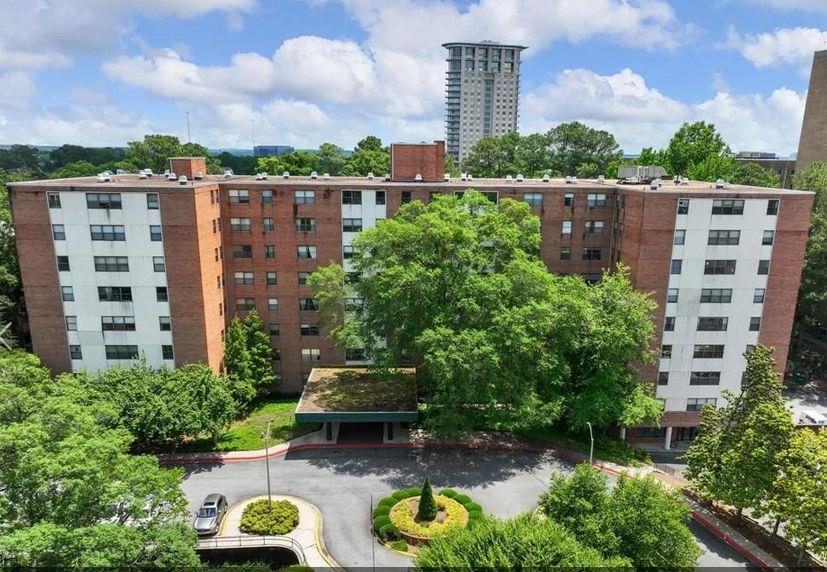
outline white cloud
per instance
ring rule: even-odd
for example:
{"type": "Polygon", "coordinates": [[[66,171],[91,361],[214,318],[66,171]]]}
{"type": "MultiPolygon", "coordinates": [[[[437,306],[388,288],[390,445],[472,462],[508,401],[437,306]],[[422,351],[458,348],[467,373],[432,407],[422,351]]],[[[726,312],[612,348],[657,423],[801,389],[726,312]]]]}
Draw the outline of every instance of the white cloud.
{"type": "Polygon", "coordinates": [[[784,10],[824,11],[827,11],[827,4],[822,0],[751,0],[751,3],[756,4],[765,5],[774,8],[784,10]]]}
{"type": "Polygon", "coordinates": [[[28,73],[14,71],[0,74],[0,109],[7,108],[23,108],[27,107],[37,91],[36,87],[28,73]]]}
{"type": "Polygon", "coordinates": [[[780,29],[770,32],[753,35],[741,35],[734,28],[730,28],[727,41],[719,47],[737,50],[745,58],[759,68],[787,65],[797,67],[803,75],[808,74],[814,51],[827,49],[827,31],[816,28],[809,28],[800,27],[780,29]]]}

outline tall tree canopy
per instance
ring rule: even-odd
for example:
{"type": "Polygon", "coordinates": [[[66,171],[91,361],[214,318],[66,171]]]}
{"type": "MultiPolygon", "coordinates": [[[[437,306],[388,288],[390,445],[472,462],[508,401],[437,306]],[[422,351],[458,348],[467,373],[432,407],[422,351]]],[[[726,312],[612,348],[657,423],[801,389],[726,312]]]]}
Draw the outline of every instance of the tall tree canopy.
{"type": "Polygon", "coordinates": [[[724,155],[729,153],[729,148],[713,124],[700,121],[692,123],[684,123],[672,137],[667,148],[667,154],[672,174],[686,175],[690,167],[698,164],[710,157],[724,155]]]}
{"type": "Polygon", "coordinates": [[[221,165],[218,159],[212,156],[207,148],[197,143],[189,143],[181,144],[178,138],[171,135],[151,134],[144,136],[143,140],[129,142],[125,158],[139,168],[149,168],[158,173],[162,173],[169,168],[168,158],[179,156],[189,156],[206,157],[208,173],[221,173],[221,165]]]}
{"type": "Polygon", "coordinates": [[[803,329],[814,326],[822,326],[827,324],[827,268],[827,163],[815,162],[802,172],[796,174],[793,188],[815,192],[815,203],[811,218],[811,225],[798,301],[796,316],[796,328],[800,334],[803,329]]]}
{"type": "Polygon", "coordinates": [[[573,175],[589,164],[587,176],[592,176],[603,173],[612,161],[622,158],[622,150],[612,134],[604,130],[594,129],[576,121],[568,123],[563,123],[550,130],[546,135],[551,155],[551,165],[553,169],[565,175],[573,175]]]}
{"type": "Polygon", "coordinates": [[[495,415],[504,412],[511,416],[550,422],[561,419],[572,427],[585,427],[586,420],[599,427],[618,422],[628,425],[659,417],[661,406],[639,381],[629,364],[649,360],[652,325],[649,315],[655,305],[646,295],[633,291],[625,268],[605,275],[600,283],[590,286],[581,277],[552,275],[539,258],[539,220],[525,203],[504,199],[496,205],[478,193],[470,190],[463,197],[439,196],[426,205],[416,201],[402,206],[396,217],[360,234],[354,242],[357,254],[352,261],[359,280],[349,280],[339,264],[318,269],[310,278],[324,321],[331,326],[334,338],[345,347],[363,346],[369,356],[381,363],[399,363],[409,358],[422,374],[422,386],[428,397],[430,418],[436,426],[449,429],[465,426],[474,413],[495,415]],[[351,311],[354,296],[362,299],[362,311],[351,311]]]}

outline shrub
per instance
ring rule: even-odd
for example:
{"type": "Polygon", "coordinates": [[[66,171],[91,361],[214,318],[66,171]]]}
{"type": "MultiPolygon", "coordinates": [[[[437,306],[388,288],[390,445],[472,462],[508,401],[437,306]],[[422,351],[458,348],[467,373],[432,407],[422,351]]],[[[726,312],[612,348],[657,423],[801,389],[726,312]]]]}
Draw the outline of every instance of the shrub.
{"type": "Polygon", "coordinates": [[[381,516],[388,516],[391,509],[391,507],[387,505],[380,505],[375,508],[373,512],[374,518],[381,516]]]}
{"type": "Polygon", "coordinates": [[[479,520],[483,518],[483,512],[480,510],[476,510],[472,511],[468,511],[468,517],[469,521],[475,520],[479,520]]]}
{"type": "Polygon", "coordinates": [[[400,533],[399,529],[395,524],[390,523],[381,527],[379,533],[380,537],[386,540],[396,540],[400,538],[400,533]]]}
{"type": "Polygon", "coordinates": [[[460,493],[458,493],[454,490],[450,488],[445,488],[439,493],[442,497],[443,496],[450,498],[456,498],[456,497],[460,493]]]}
{"type": "Polygon", "coordinates": [[[482,507],[478,503],[472,502],[468,502],[470,503],[463,503],[463,505],[469,512],[482,511],[482,507]]]}
{"type": "Polygon", "coordinates": [[[405,498],[409,498],[419,496],[422,494],[422,488],[418,487],[411,487],[406,489],[405,489],[401,492],[404,492],[405,496],[405,498]]]}
{"type": "Polygon", "coordinates": [[[444,521],[417,522],[410,503],[399,503],[391,510],[390,519],[399,529],[412,534],[429,538],[439,535],[452,528],[463,528],[468,520],[468,514],[464,507],[455,500],[445,497],[439,496],[434,499],[438,507],[445,509],[446,517],[444,521]]]}
{"type": "Polygon", "coordinates": [[[407,489],[405,490],[401,490],[396,492],[392,494],[390,498],[394,499],[394,504],[407,498],[409,498],[409,495],[407,495],[407,489]]]}
{"type": "Polygon", "coordinates": [[[299,511],[295,504],[285,500],[269,502],[265,499],[252,502],[243,510],[240,526],[240,531],[248,534],[271,535],[282,535],[292,531],[299,523],[299,511]]]}
{"type": "Polygon", "coordinates": [[[408,546],[406,540],[396,540],[389,543],[389,546],[395,550],[402,552],[408,552],[408,546]]]}
{"type": "Polygon", "coordinates": [[[389,509],[393,507],[398,501],[391,496],[389,496],[380,500],[376,508],[380,507],[387,506],[389,509]]]}
{"type": "Polygon", "coordinates": [[[473,501],[469,496],[465,495],[457,495],[457,496],[453,498],[458,502],[464,506],[465,506],[470,503],[473,503],[473,501]]]}
{"type": "Polygon", "coordinates": [[[373,524],[373,528],[376,533],[379,534],[382,527],[392,523],[389,516],[380,516],[375,518],[374,519],[373,524]]]}
{"type": "Polygon", "coordinates": [[[434,498],[431,485],[429,479],[426,478],[422,489],[422,493],[419,500],[418,511],[416,516],[416,520],[432,521],[436,518],[438,509],[434,498]]]}

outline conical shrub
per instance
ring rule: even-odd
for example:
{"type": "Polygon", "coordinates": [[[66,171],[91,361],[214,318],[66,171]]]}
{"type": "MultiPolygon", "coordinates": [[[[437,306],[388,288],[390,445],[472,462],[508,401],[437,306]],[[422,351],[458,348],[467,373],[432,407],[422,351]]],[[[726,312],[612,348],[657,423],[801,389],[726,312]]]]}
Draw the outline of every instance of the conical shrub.
{"type": "Polygon", "coordinates": [[[437,515],[437,507],[430,482],[426,477],[420,497],[417,516],[416,519],[422,521],[431,521],[435,519],[437,515]]]}

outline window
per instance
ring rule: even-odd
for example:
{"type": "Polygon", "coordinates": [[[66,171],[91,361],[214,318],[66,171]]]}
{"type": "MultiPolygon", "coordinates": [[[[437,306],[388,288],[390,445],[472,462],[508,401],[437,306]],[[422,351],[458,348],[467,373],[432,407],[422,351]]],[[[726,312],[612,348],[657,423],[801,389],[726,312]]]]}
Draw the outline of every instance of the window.
{"type": "Polygon", "coordinates": [[[269,323],[268,326],[268,335],[272,337],[279,336],[280,334],[280,327],[278,323],[269,323]]]}
{"type": "Polygon", "coordinates": [[[740,238],[740,230],[710,230],[708,237],[708,245],[738,245],[740,238]]]}
{"type": "Polygon", "coordinates": [[[150,241],[162,241],[162,233],[160,225],[150,225],[150,241]]]}
{"type": "Polygon", "coordinates": [[[632,433],[635,437],[646,438],[661,438],[665,437],[666,433],[666,427],[632,427],[632,433]]]}
{"type": "Polygon", "coordinates": [[[65,229],[64,224],[52,224],[52,235],[54,240],[58,241],[62,241],[66,240],[65,229]]]}
{"type": "Polygon", "coordinates": [[[318,325],[314,324],[300,324],[300,335],[305,336],[319,336],[319,329],[318,325]]]}
{"type": "Polygon", "coordinates": [[[49,209],[61,209],[61,202],[59,193],[55,192],[47,192],[47,201],[49,209]]]}
{"type": "Polygon", "coordinates": [[[315,204],[315,191],[309,190],[305,190],[303,191],[294,191],[294,204],[315,204]]]}
{"type": "MultiPolygon", "coordinates": [[[[230,218],[230,227],[231,231],[245,231],[249,232],[251,229],[251,222],[249,218],[230,218]]],[[[215,231],[216,225],[214,220],[213,227],[215,231]]]]}
{"type": "Polygon", "coordinates": [[[310,272],[298,272],[298,284],[301,285],[305,285],[307,284],[307,280],[310,274],[310,272]]]}
{"type": "Polygon", "coordinates": [[[661,386],[666,385],[668,385],[669,376],[669,372],[667,371],[662,371],[658,373],[658,376],[657,385],[661,386]]]}
{"type": "Polygon", "coordinates": [[[62,256],[56,256],[56,260],[58,271],[70,271],[69,257],[61,255],[62,256]]]}
{"type": "Polygon", "coordinates": [[[239,259],[252,258],[253,254],[251,245],[233,245],[233,259],[239,259]]]}
{"type": "Polygon", "coordinates": [[[761,322],[761,318],[759,317],[750,317],[749,331],[760,331],[761,322]]]}
{"type": "Polygon", "coordinates": [[[360,232],[362,229],[362,218],[343,218],[343,232],[360,232]]]}
{"type": "Polygon", "coordinates": [[[711,405],[716,406],[717,402],[717,398],[688,398],[687,400],[686,411],[700,411],[703,407],[707,405],[711,405]]]}
{"type": "Polygon", "coordinates": [[[271,190],[262,190],[261,195],[261,200],[262,204],[272,204],[273,200],[273,191],[271,190]]]}
{"type": "Polygon", "coordinates": [[[673,245],[685,245],[685,235],[686,231],[682,229],[680,230],[675,230],[673,238],[673,245]]]}
{"type": "Polygon", "coordinates": [[[666,299],[667,303],[677,303],[679,295],[679,289],[675,288],[669,288],[667,291],[667,295],[666,299]]]}
{"type": "Polygon", "coordinates": [[[299,298],[299,311],[318,311],[318,302],[313,298],[299,298]]]}
{"type": "Polygon", "coordinates": [[[736,260],[706,260],[705,263],[704,274],[709,275],[730,275],[735,273],[736,265],[736,260]]]}
{"type": "Polygon", "coordinates": [[[694,348],[693,358],[702,359],[719,359],[723,358],[725,345],[697,344],[694,348]]]}
{"type": "Polygon", "coordinates": [[[376,191],[375,194],[375,204],[378,205],[385,205],[386,203],[386,192],[384,191],[376,191]]]}
{"type": "Polygon", "coordinates": [[[766,275],[769,273],[770,261],[769,259],[759,259],[757,274],[760,275],[766,275]]]}
{"type": "Polygon", "coordinates": [[[672,347],[671,343],[666,345],[662,345],[661,348],[660,357],[663,359],[668,359],[672,357],[672,347]]]}
{"type": "Polygon", "coordinates": [[[70,355],[70,359],[75,360],[79,360],[83,359],[81,345],[69,345],[70,355]]]}
{"type": "Polygon", "coordinates": [[[772,245],[774,241],[774,234],[775,234],[774,230],[764,230],[762,237],[762,245],[772,245]]]}
{"type": "Polygon", "coordinates": [[[697,331],[726,331],[728,324],[728,317],[699,317],[698,320],[697,331]]]}
{"type": "Polygon", "coordinates": [[[670,267],[670,274],[677,275],[681,274],[682,268],[682,259],[672,259],[670,267]]]}
{"type": "Polygon", "coordinates": [[[139,356],[137,345],[106,345],[105,348],[106,359],[111,360],[128,360],[137,359],[139,356]]]}
{"type": "Polygon", "coordinates": [[[255,309],[255,298],[237,298],[235,302],[235,307],[236,311],[247,311],[255,309]]]}
{"type": "Polygon", "coordinates": [[[588,207],[606,207],[606,194],[587,194],[587,203],[588,207]]]}
{"type": "Polygon", "coordinates": [[[543,196],[539,193],[528,193],[523,196],[524,201],[531,206],[534,207],[542,206],[542,202],[543,196]]]}
{"type": "Polygon", "coordinates": [[[278,282],[277,277],[277,272],[275,271],[267,271],[266,274],[266,283],[268,286],[271,285],[277,285],[278,282]]]}
{"type": "Polygon", "coordinates": [[[276,298],[268,298],[268,311],[277,311],[279,308],[278,303],[278,299],[276,298]]]}
{"type": "Polygon", "coordinates": [[[135,331],[135,320],[134,316],[101,316],[101,327],[102,331],[135,331]]]}
{"type": "Polygon", "coordinates": [[[717,200],[713,200],[712,213],[714,215],[742,215],[744,207],[744,200],[715,199],[717,200]]]}
{"type": "Polygon", "coordinates": [[[562,234],[571,234],[572,230],[572,221],[570,220],[565,220],[563,221],[562,222],[562,234]]]}
{"type": "Polygon", "coordinates": [[[159,331],[171,331],[171,322],[169,316],[159,316],[159,331]]]}
{"type": "Polygon", "coordinates": [[[585,234],[603,234],[604,228],[604,221],[600,220],[590,220],[585,222],[585,234]]]}
{"type": "Polygon", "coordinates": [[[689,210],[689,206],[690,202],[689,199],[678,199],[677,204],[677,215],[684,215],[688,214],[689,210]]]}
{"type": "Polygon", "coordinates": [[[351,245],[344,245],[343,248],[343,259],[350,259],[353,257],[355,252],[355,248],[351,245]]]}
{"type": "Polygon", "coordinates": [[[690,386],[715,386],[720,384],[720,379],[721,373],[717,371],[693,371],[690,375],[690,386]]]}
{"type": "Polygon", "coordinates": [[[262,220],[262,225],[263,231],[267,232],[270,231],[274,231],[275,229],[274,219],[270,217],[264,217],[262,220]]]}
{"type": "Polygon", "coordinates": [[[86,193],[86,198],[87,208],[92,209],[122,209],[121,199],[121,195],[118,193],[86,193]]]}
{"type": "Polygon", "coordinates": [[[674,331],[675,327],[675,317],[673,316],[669,316],[665,317],[664,327],[664,331],[674,331]]]}
{"type": "Polygon", "coordinates": [[[712,288],[710,289],[702,289],[700,301],[702,303],[731,303],[732,293],[732,289],[712,288]]]}
{"type": "MultiPolygon", "coordinates": [[[[219,316],[223,316],[223,302],[219,302],[218,305],[218,310],[219,316]]],[[[223,331],[222,329],[222,333],[223,335],[223,331]]]]}
{"type": "Polygon", "coordinates": [[[234,283],[237,285],[254,285],[254,273],[247,271],[243,271],[241,272],[234,272],[234,283]]]}
{"type": "Polygon", "coordinates": [[[583,248],[582,255],[582,260],[590,260],[594,261],[601,260],[601,248],[583,248]]]}
{"type": "Polygon", "coordinates": [[[273,361],[281,361],[281,348],[274,348],[272,351],[272,357],[273,361]]]}
{"type": "Polygon", "coordinates": [[[779,204],[779,199],[769,199],[766,212],[767,215],[773,215],[773,216],[778,214],[779,204]]]}
{"type": "Polygon", "coordinates": [[[77,316],[66,316],[65,318],[66,330],[69,331],[77,331],[77,316]]]}
{"type": "Polygon", "coordinates": [[[249,203],[249,190],[236,190],[234,189],[229,191],[229,203],[249,203]]]}
{"type": "Polygon", "coordinates": [[[560,255],[560,259],[563,260],[571,260],[571,248],[568,246],[562,246],[561,248],[560,255]]]}
{"type": "Polygon", "coordinates": [[[762,303],[764,302],[766,290],[762,288],[757,288],[754,290],[753,303],[762,303]]]}
{"type": "Polygon", "coordinates": [[[358,205],[362,205],[362,195],[361,191],[342,190],[342,204],[358,205]]]}
{"type": "Polygon", "coordinates": [[[412,193],[409,191],[403,191],[401,194],[401,203],[403,204],[411,202],[412,198],[412,193]]]}
{"type": "Polygon", "coordinates": [[[152,210],[159,210],[159,197],[157,193],[149,193],[146,195],[147,209],[152,210]]]}
{"type": "Polygon", "coordinates": [[[119,256],[94,256],[94,266],[96,271],[101,272],[128,272],[129,270],[128,258],[119,256]]]}
{"type": "Polygon", "coordinates": [[[297,232],[314,233],[316,230],[316,220],[313,218],[296,218],[296,228],[297,232]]]}
{"type": "Polygon", "coordinates": [[[156,301],[161,302],[168,302],[168,292],[167,287],[161,286],[156,287],[156,301]]]}
{"type": "Polygon", "coordinates": [[[564,193],[564,206],[566,207],[570,207],[574,206],[574,202],[575,198],[573,193],[564,193]]]}
{"type": "Polygon", "coordinates": [[[313,349],[307,348],[301,348],[301,356],[303,361],[320,361],[320,349],[311,348],[313,349]]]}
{"type": "Polygon", "coordinates": [[[162,256],[153,257],[153,268],[154,272],[165,272],[165,258],[162,256]]]}
{"type": "Polygon", "coordinates": [[[480,191],[481,194],[486,198],[493,203],[497,204],[498,200],[498,193],[495,191],[480,191]]]}
{"type": "Polygon", "coordinates": [[[99,301],[106,302],[132,302],[132,294],[131,287],[119,286],[99,286],[98,291],[99,301]]]}
{"type": "Polygon", "coordinates": [[[275,245],[265,245],[264,248],[264,257],[267,259],[274,259],[276,256],[276,252],[275,245]]]}
{"type": "Polygon", "coordinates": [[[300,259],[316,259],[317,255],[317,247],[313,245],[298,245],[297,248],[297,257],[300,259]]]}
{"type": "Polygon", "coordinates": [[[74,296],[73,287],[71,286],[61,286],[61,297],[62,301],[73,301],[75,300],[74,296]]]}
{"type": "Polygon", "coordinates": [[[125,233],[124,226],[120,225],[90,225],[91,240],[96,241],[125,241],[125,233]]]}

